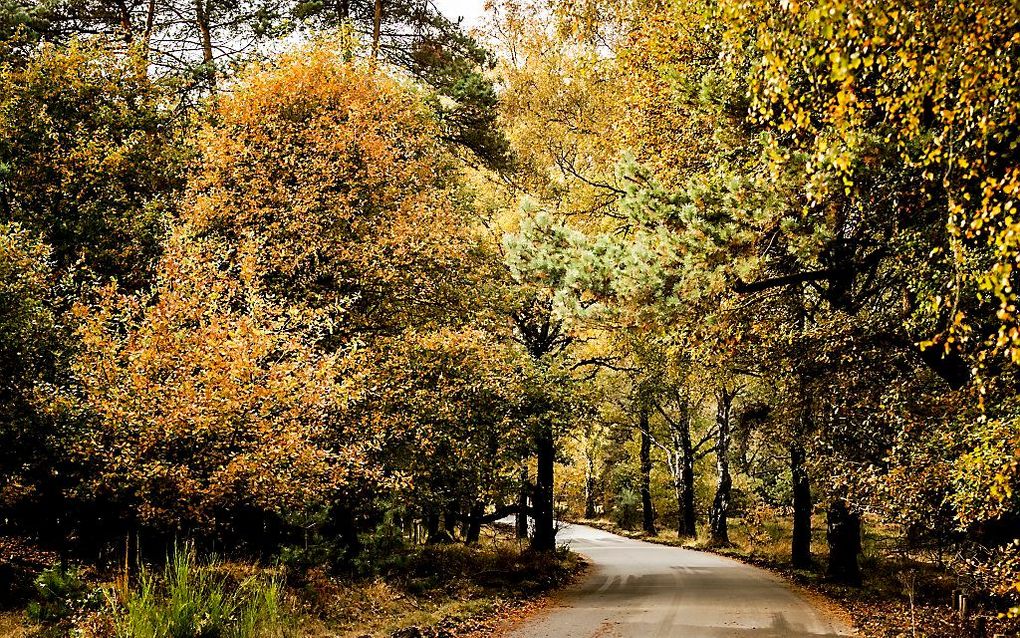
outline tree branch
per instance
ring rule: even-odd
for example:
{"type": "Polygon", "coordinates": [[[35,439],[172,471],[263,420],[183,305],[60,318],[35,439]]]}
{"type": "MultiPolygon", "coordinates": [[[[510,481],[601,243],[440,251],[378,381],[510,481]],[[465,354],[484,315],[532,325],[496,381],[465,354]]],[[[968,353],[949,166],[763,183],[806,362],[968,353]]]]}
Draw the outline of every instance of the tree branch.
{"type": "Polygon", "coordinates": [[[742,294],[751,293],[778,287],[799,283],[824,280],[832,277],[836,274],[836,270],[832,268],[827,268],[818,270],[804,272],[781,276],[749,283],[738,279],[733,286],[733,291],[742,294]]]}

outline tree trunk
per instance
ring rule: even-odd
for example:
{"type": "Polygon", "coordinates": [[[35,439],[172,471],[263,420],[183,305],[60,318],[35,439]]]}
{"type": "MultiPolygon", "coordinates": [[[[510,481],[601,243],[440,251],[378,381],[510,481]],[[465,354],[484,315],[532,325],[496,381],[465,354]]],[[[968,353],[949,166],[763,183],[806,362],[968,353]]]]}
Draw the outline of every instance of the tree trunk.
{"type": "Polygon", "coordinates": [[[480,538],[481,524],[481,518],[484,512],[484,507],[481,501],[476,501],[472,505],[469,511],[469,517],[465,532],[465,543],[471,545],[477,544],[480,538]]]}
{"type": "Polygon", "coordinates": [[[679,508],[678,517],[678,534],[681,538],[697,536],[697,518],[695,506],[695,490],[694,453],[690,430],[690,418],[689,414],[684,414],[675,422],[673,436],[673,443],[677,456],[676,488],[679,508]]]}
{"type": "Polygon", "coordinates": [[[195,0],[195,17],[200,36],[203,59],[203,73],[208,83],[210,90],[214,90],[216,86],[216,77],[212,44],[211,29],[209,18],[204,1],[206,0],[195,0]]]}
{"type": "Polygon", "coordinates": [[[673,482],[674,495],[678,513],[677,532],[679,537],[684,537],[686,534],[683,512],[684,508],[684,490],[682,480],[681,460],[677,456],[671,463],[671,471],[673,482]]]}
{"type": "Polygon", "coordinates": [[[672,432],[672,445],[674,450],[667,459],[673,484],[674,495],[677,506],[678,516],[676,530],[680,538],[696,536],[696,513],[694,499],[694,479],[693,456],[692,451],[686,454],[677,429],[672,432]]]}
{"type": "Polygon", "coordinates": [[[129,10],[124,0],[117,0],[116,4],[118,12],[120,27],[124,41],[127,45],[131,45],[134,40],[134,35],[129,10]]]}
{"type": "Polygon", "coordinates": [[[425,522],[426,524],[426,543],[431,545],[448,543],[451,539],[441,525],[441,516],[437,513],[431,513],[426,516],[425,522]]]}
{"type": "Polygon", "coordinates": [[[529,487],[530,479],[526,461],[521,469],[520,482],[520,490],[518,494],[518,510],[515,516],[515,525],[516,537],[519,539],[527,539],[529,535],[529,527],[527,510],[529,502],[529,487]]]}
{"type": "Polygon", "coordinates": [[[831,579],[841,583],[856,586],[861,585],[861,577],[858,560],[861,549],[861,522],[859,513],[850,511],[843,499],[835,499],[830,505],[827,515],[827,539],[829,550],[829,560],[827,574],[831,579]]]}
{"type": "Polygon", "coordinates": [[[793,565],[797,568],[807,568],[811,566],[811,534],[812,500],[809,480],[806,464],[806,453],[802,443],[798,440],[791,442],[790,451],[790,462],[793,492],[793,527],[791,551],[793,565]]]}
{"type": "Polygon", "coordinates": [[[681,536],[693,538],[697,536],[697,517],[695,505],[695,484],[694,461],[692,453],[687,453],[683,459],[682,477],[683,495],[682,526],[681,536]]]}
{"type": "Polygon", "coordinates": [[[461,511],[460,503],[453,499],[447,506],[444,516],[444,526],[446,534],[451,540],[456,540],[456,534],[457,524],[461,517],[460,515],[461,511]]]}
{"type": "Polygon", "coordinates": [[[351,560],[359,555],[362,549],[354,516],[350,509],[341,504],[335,504],[331,509],[327,530],[340,538],[345,548],[345,559],[351,560]]]}
{"type": "Polygon", "coordinates": [[[594,458],[590,457],[586,461],[585,492],[585,513],[584,515],[586,519],[593,519],[597,516],[595,492],[596,492],[595,463],[594,458]]]}
{"type": "Polygon", "coordinates": [[[551,421],[545,417],[541,423],[536,437],[537,469],[534,500],[534,516],[535,528],[532,540],[532,548],[537,551],[552,552],[555,548],[554,491],[553,481],[554,477],[555,447],[551,421]]]}
{"type": "Polygon", "coordinates": [[[655,536],[657,532],[654,523],[654,513],[651,495],[651,486],[650,475],[652,467],[651,456],[651,437],[649,431],[649,421],[647,408],[642,406],[639,414],[640,448],[641,493],[643,516],[643,532],[655,536]]]}
{"type": "Polygon", "coordinates": [[[154,27],[156,8],[156,0],[148,0],[147,6],[143,39],[143,48],[146,61],[149,59],[152,33],[154,27]]]}
{"type": "Polygon", "coordinates": [[[728,530],[728,516],[732,485],[732,481],[729,469],[729,455],[731,436],[731,413],[732,403],[735,393],[727,390],[724,385],[718,393],[716,423],[718,432],[716,450],[718,477],[718,483],[716,493],[709,516],[711,540],[713,544],[724,545],[729,545],[728,530]]]}
{"type": "Polygon", "coordinates": [[[438,542],[438,538],[440,534],[440,519],[438,515],[429,513],[425,518],[426,538],[426,544],[432,544],[438,542]]]}
{"type": "Polygon", "coordinates": [[[382,6],[382,0],[375,0],[374,5],[373,27],[371,55],[373,59],[377,59],[379,55],[380,42],[381,36],[382,6]]]}
{"type": "MultiPolygon", "coordinates": [[[[542,552],[555,551],[554,489],[555,441],[551,414],[547,408],[538,413],[539,425],[534,437],[537,466],[536,482],[532,501],[534,532],[532,538],[532,548],[542,552]]],[[[563,322],[553,318],[551,299],[534,298],[511,315],[520,340],[534,361],[539,362],[552,353],[561,351],[573,339],[563,333],[563,322]]],[[[381,11],[381,0],[377,0],[377,11],[381,11]]]]}

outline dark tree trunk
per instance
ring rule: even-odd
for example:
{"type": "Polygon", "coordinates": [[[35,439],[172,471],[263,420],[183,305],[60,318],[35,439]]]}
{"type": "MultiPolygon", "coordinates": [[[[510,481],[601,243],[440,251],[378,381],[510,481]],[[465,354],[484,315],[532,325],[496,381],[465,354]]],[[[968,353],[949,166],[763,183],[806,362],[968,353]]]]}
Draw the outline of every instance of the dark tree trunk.
{"type": "Polygon", "coordinates": [[[792,477],[793,499],[793,527],[791,551],[793,565],[797,568],[807,568],[811,566],[811,534],[812,500],[809,479],[806,464],[806,452],[800,440],[795,440],[790,447],[790,464],[792,477]]]}
{"type": "Polygon", "coordinates": [[[481,502],[477,501],[470,507],[469,516],[465,531],[465,542],[468,544],[477,544],[480,538],[481,524],[481,518],[484,512],[484,507],[481,502]]]}
{"type": "Polygon", "coordinates": [[[443,519],[445,532],[447,537],[452,540],[456,539],[457,524],[461,517],[460,515],[461,511],[460,503],[453,499],[447,506],[443,519]]]}
{"type": "Polygon", "coordinates": [[[641,493],[643,517],[643,532],[655,536],[657,532],[654,523],[654,512],[651,494],[651,483],[650,476],[652,467],[651,456],[651,437],[649,431],[649,415],[646,407],[642,406],[639,414],[640,450],[641,493]]]}
{"type": "Polygon", "coordinates": [[[695,504],[695,478],[693,453],[685,455],[683,460],[682,479],[683,488],[682,503],[682,525],[679,531],[682,537],[697,537],[697,516],[695,504]]]}
{"type": "Polygon", "coordinates": [[[675,479],[677,483],[676,489],[679,509],[677,530],[680,537],[697,537],[697,515],[695,505],[695,492],[694,451],[690,431],[690,418],[689,414],[683,414],[674,424],[673,443],[679,457],[676,463],[677,467],[675,479]]]}
{"type": "Polygon", "coordinates": [[[147,4],[145,24],[143,38],[143,51],[146,59],[148,59],[152,33],[154,25],[156,8],[156,0],[148,0],[147,4]]]}
{"type": "MultiPolygon", "coordinates": [[[[554,488],[555,441],[551,416],[547,407],[539,415],[539,429],[534,438],[537,466],[536,480],[531,509],[535,525],[531,546],[538,551],[555,551],[554,488]]],[[[553,318],[551,299],[535,297],[518,310],[510,314],[517,330],[519,340],[534,361],[541,361],[550,355],[562,351],[573,339],[564,333],[562,321],[553,318]]]]}
{"type": "Polygon", "coordinates": [[[326,529],[327,533],[331,533],[340,538],[345,548],[345,559],[350,560],[358,556],[362,549],[354,516],[349,508],[340,504],[335,504],[332,509],[326,529]]]}
{"type": "Polygon", "coordinates": [[[131,20],[130,12],[124,0],[117,0],[115,3],[117,9],[121,34],[126,44],[131,45],[134,40],[134,35],[131,20]]]}
{"type": "Polygon", "coordinates": [[[830,505],[827,515],[827,539],[829,550],[828,577],[840,583],[857,586],[862,582],[858,561],[861,550],[861,522],[859,513],[850,511],[845,501],[836,498],[830,505]]]}
{"type": "Polygon", "coordinates": [[[585,519],[593,519],[597,516],[596,505],[596,490],[595,463],[593,458],[588,458],[586,462],[585,491],[585,519]]]}
{"type": "Polygon", "coordinates": [[[670,469],[673,480],[673,486],[675,501],[677,508],[678,516],[678,520],[676,529],[680,537],[684,536],[684,519],[682,514],[683,510],[684,496],[684,491],[681,477],[680,460],[670,461],[671,468],[670,469]]]}
{"type": "Polygon", "coordinates": [[[528,468],[526,462],[521,469],[520,482],[520,490],[518,494],[518,510],[515,516],[515,528],[517,539],[528,539],[529,531],[528,516],[527,511],[529,503],[530,481],[528,468]]]}
{"type": "Polygon", "coordinates": [[[735,393],[727,390],[724,385],[718,393],[716,423],[718,432],[716,450],[718,477],[718,483],[716,493],[709,516],[711,540],[714,544],[729,545],[728,530],[728,515],[731,495],[732,481],[729,469],[729,455],[731,436],[731,413],[732,403],[735,393]]]}
{"type": "Polygon", "coordinates": [[[535,528],[532,540],[532,549],[543,552],[549,552],[555,550],[554,489],[553,483],[554,477],[555,447],[551,421],[543,419],[536,435],[537,473],[533,503],[535,528]]]}
{"type": "Polygon", "coordinates": [[[427,515],[425,519],[426,533],[426,544],[440,544],[449,542],[450,538],[441,525],[441,516],[437,513],[432,513],[427,515]]]}
{"type": "Polygon", "coordinates": [[[434,514],[425,515],[426,543],[435,543],[440,534],[440,519],[438,515],[434,514]]]}

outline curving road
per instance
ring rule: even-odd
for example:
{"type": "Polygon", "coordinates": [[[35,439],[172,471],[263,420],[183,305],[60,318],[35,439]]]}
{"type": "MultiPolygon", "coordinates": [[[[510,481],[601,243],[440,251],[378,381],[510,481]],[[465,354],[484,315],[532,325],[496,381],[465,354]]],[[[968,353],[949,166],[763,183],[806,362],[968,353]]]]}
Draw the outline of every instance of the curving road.
{"type": "Polygon", "coordinates": [[[845,625],[823,613],[787,587],[782,579],[766,571],[714,554],[633,540],[584,526],[565,525],[556,538],[589,558],[593,567],[583,583],[564,592],[548,609],[502,634],[508,638],[732,638],[755,637],[793,638],[854,635],[845,625]]]}

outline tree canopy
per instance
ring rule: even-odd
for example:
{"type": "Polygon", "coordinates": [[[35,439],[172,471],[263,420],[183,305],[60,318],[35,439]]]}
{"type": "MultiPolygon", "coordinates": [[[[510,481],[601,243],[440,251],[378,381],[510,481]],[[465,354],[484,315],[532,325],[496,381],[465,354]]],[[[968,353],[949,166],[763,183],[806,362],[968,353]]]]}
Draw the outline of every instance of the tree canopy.
{"type": "Polygon", "coordinates": [[[487,23],[470,33],[426,2],[346,0],[283,2],[51,1],[0,5],[0,526],[67,553],[109,559],[126,536],[156,554],[178,537],[267,559],[299,555],[335,573],[356,567],[390,541],[478,544],[482,526],[514,514],[516,531],[537,553],[555,552],[558,520],[591,518],[705,547],[785,545],[783,563],[852,587],[869,581],[871,569],[919,570],[978,595],[988,619],[1017,612],[1020,514],[1020,333],[1016,310],[1020,8],[1010,1],[680,0],[493,2],[487,23]],[[880,532],[888,545],[861,543],[880,532]]]}

